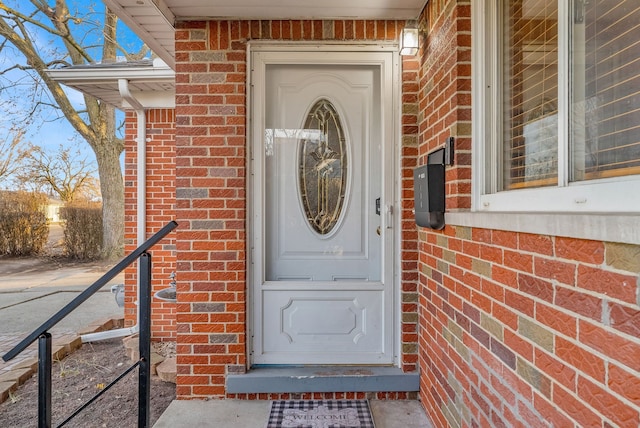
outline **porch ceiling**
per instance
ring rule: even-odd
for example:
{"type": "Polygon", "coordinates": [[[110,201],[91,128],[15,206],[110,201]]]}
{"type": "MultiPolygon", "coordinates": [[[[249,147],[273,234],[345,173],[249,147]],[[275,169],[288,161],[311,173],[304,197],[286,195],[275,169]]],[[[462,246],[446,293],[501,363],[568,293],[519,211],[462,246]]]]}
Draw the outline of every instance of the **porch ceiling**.
{"type": "Polygon", "coordinates": [[[103,0],[106,5],[120,17],[132,30],[138,34],[157,55],[173,68],[175,64],[174,25],[176,21],[215,18],[261,19],[332,19],[336,18],[357,19],[416,19],[423,8],[427,0],[289,0],[113,0],[103,0]]]}

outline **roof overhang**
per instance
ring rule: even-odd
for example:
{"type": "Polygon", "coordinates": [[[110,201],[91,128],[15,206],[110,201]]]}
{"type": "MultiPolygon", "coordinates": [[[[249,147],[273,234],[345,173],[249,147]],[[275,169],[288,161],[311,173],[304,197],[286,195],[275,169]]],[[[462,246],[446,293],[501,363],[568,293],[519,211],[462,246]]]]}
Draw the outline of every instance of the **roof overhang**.
{"type": "Polygon", "coordinates": [[[368,20],[381,19],[416,19],[426,4],[427,0],[287,0],[115,0],[102,0],[106,5],[123,21],[161,58],[172,68],[175,68],[175,45],[174,26],[177,21],[212,19],[364,19],[368,20]]]}
{"type": "Polygon", "coordinates": [[[130,62],[117,62],[86,65],[47,70],[47,74],[53,79],[67,86],[94,97],[123,110],[133,108],[124,99],[119,88],[119,81],[125,79],[128,83],[128,89],[132,96],[145,108],[175,108],[175,73],[163,60],[155,59],[130,62]]]}

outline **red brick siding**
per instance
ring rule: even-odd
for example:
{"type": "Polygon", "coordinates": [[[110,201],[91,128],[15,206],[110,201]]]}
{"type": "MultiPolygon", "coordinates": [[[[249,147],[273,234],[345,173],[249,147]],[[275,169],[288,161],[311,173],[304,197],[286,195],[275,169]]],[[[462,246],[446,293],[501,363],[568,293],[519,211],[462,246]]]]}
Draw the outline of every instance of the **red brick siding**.
{"type": "Polygon", "coordinates": [[[406,371],[413,371],[418,370],[418,326],[417,318],[418,304],[418,234],[412,210],[414,205],[413,194],[413,170],[417,164],[418,142],[418,132],[419,62],[417,58],[406,56],[402,58],[402,113],[401,122],[402,126],[401,169],[400,173],[401,181],[401,246],[400,250],[402,267],[401,272],[402,318],[401,322],[402,344],[402,368],[406,371]]]}
{"type": "MultiPolygon", "coordinates": [[[[383,40],[396,41],[402,23],[394,21],[329,21],[295,20],[291,21],[216,21],[179,23],[176,32],[177,195],[178,239],[178,300],[177,311],[178,333],[178,361],[177,394],[180,398],[225,396],[225,373],[244,371],[247,363],[246,312],[248,308],[246,292],[246,159],[246,48],[248,40],[383,40]]],[[[403,195],[403,250],[406,260],[403,270],[403,308],[408,312],[403,318],[403,348],[402,363],[405,370],[415,370],[417,362],[417,234],[409,219],[410,193],[403,195]]],[[[408,61],[404,64],[412,69],[406,71],[412,82],[403,87],[403,96],[413,107],[408,108],[403,116],[407,143],[403,153],[406,158],[402,173],[405,192],[412,185],[408,174],[415,163],[417,123],[417,63],[408,61]]]]}
{"type": "Polygon", "coordinates": [[[425,164],[427,154],[444,145],[446,138],[455,137],[454,168],[446,168],[446,210],[451,211],[470,208],[471,179],[471,30],[470,3],[462,1],[435,1],[428,4],[423,18],[429,27],[428,36],[422,40],[420,75],[421,96],[419,102],[421,116],[420,129],[419,165],[425,164]]]}
{"type": "MultiPolygon", "coordinates": [[[[639,290],[640,247],[630,245],[465,227],[448,226],[441,232],[424,229],[419,230],[419,313],[421,386],[420,397],[436,426],[559,426],[637,427],[640,423],[640,324],[639,290]]],[[[447,211],[469,208],[470,195],[468,185],[470,158],[469,133],[470,103],[469,92],[470,2],[457,0],[429,1],[425,15],[429,27],[427,45],[422,52],[420,78],[420,131],[419,162],[450,135],[457,133],[455,166],[447,168],[447,211]]]]}
{"type": "Polygon", "coordinates": [[[503,231],[447,226],[444,233],[420,231],[421,248],[429,249],[421,253],[420,308],[422,389],[421,396],[429,412],[440,424],[457,420],[480,424],[501,422],[508,426],[543,426],[545,420],[553,420],[556,426],[637,426],[640,422],[640,338],[640,309],[638,305],[638,270],[609,265],[602,260],[615,244],[547,236],[535,236],[551,244],[552,255],[546,254],[546,247],[530,248],[531,234],[513,233],[518,253],[523,260],[528,257],[540,263],[509,264],[508,255],[513,254],[512,247],[505,245],[503,231]],[[488,238],[479,253],[464,250],[473,247],[475,231],[488,238]],[[440,255],[430,247],[428,241],[437,241],[440,255]],[[590,273],[591,281],[581,279],[580,271],[590,273]],[[601,284],[607,284],[607,292],[593,291],[601,284]],[[471,259],[461,268],[459,260],[471,259]],[[572,246],[576,251],[566,252],[566,245],[572,246]],[[548,264],[562,267],[549,270],[548,264]],[[627,301],[633,293],[636,302],[627,301]],[[574,272],[570,280],[565,271],[574,272]]]}
{"type": "MultiPolygon", "coordinates": [[[[146,206],[146,238],[150,237],[175,217],[175,111],[171,109],[154,109],[146,112],[147,129],[146,172],[147,197],[146,206]]],[[[126,112],[125,151],[125,248],[127,255],[138,246],[137,237],[137,120],[134,112],[126,112]]],[[[154,292],[169,286],[169,275],[176,270],[175,239],[175,231],[149,251],[152,257],[152,287],[154,292]]],[[[164,302],[154,298],[152,302],[152,339],[157,340],[176,340],[176,326],[175,303],[164,302]]],[[[125,326],[131,326],[136,323],[137,275],[137,263],[125,270],[125,326]]]]}

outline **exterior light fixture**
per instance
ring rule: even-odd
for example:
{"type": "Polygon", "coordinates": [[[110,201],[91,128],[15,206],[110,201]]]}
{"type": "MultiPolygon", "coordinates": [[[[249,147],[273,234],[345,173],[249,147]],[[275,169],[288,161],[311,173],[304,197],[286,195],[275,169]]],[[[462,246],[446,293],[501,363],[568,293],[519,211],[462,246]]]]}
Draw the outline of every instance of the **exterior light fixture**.
{"type": "Polygon", "coordinates": [[[417,22],[412,20],[407,22],[402,30],[401,34],[400,47],[400,55],[416,55],[418,51],[419,47],[419,32],[417,22]]]}

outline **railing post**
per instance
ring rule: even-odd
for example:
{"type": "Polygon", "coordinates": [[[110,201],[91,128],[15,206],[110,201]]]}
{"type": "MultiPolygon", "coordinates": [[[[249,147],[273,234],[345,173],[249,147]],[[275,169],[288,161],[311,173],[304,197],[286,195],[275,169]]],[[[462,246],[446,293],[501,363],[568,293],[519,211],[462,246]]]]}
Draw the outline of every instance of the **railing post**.
{"type": "Polygon", "coordinates": [[[150,366],[151,360],[150,356],[151,352],[151,273],[152,267],[150,254],[145,252],[140,256],[139,263],[139,285],[140,289],[138,310],[140,311],[139,351],[140,351],[138,413],[138,428],[148,428],[150,405],[150,366]]]}
{"type": "Polygon", "coordinates": [[[45,332],[38,337],[38,354],[39,358],[38,363],[38,428],[51,428],[51,412],[52,390],[51,382],[52,364],[52,337],[49,332],[45,332]]]}

